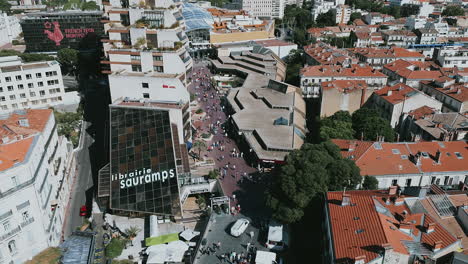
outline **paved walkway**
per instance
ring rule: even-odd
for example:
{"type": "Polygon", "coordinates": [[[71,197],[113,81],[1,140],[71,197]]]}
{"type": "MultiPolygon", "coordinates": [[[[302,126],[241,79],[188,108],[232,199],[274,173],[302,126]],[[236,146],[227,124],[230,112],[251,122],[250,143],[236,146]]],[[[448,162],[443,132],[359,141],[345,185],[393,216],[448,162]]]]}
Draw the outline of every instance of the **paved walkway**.
{"type": "MultiPolygon", "coordinates": [[[[221,101],[220,96],[213,87],[212,88],[210,82],[211,73],[205,64],[198,63],[194,66],[192,79],[192,83],[189,87],[189,91],[196,96],[199,105],[207,115],[200,121],[202,122],[196,133],[199,135],[210,132],[210,125],[217,127],[217,132],[211,141],[206,144],[210,147],[213,142],[220,142],[220,146],[214,147],[209,151],[202,151],[201,156],[205,158],[212,158],[215,162],[215,167],[220,170],[221,174],[220,181],[225,195],[232,197],[233,193],[240,189],[237,183],[245,173],[250,174],[258,170],[249,166],[241,156],[239,149],[234,141],[225,136],[225,134],[220,125],[225,122],[227,118],[221,107],[221,101]],[[233,157],[231,154],[234,149],[238,156],[233,157]],[[228,169],[225,168],[228,164],[228,169]]],[[[238,200],[233,200],[230,205],[236,204],[238,200]]],[[[196,122],[201,120],[192,120],[196,122]]],[[[193,151],[198,152],[198,150],[193,151]]]]}

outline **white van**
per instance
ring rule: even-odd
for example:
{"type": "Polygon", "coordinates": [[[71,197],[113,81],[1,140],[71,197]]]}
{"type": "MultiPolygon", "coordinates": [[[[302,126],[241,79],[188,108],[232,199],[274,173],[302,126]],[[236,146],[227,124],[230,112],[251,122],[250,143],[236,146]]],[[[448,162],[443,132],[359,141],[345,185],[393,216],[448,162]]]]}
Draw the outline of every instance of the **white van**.
{"type": "Polygon", "coordinates": [[[246,219],[242,218],[236,221],[231,228],[231,235],[235,237],[239,237],[247,228],[250,222],[246,219]]]}

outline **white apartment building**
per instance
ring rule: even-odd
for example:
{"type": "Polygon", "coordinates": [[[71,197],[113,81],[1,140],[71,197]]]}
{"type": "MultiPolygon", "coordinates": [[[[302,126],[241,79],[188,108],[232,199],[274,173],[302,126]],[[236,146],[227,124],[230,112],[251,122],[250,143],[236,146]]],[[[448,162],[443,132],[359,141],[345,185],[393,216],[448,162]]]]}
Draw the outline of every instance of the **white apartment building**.
{"type": "Polygon", "coordinates": [[[65,93],[62,76],[59,63],[55,61],[47,61],[23,63],[19,57],[15,56],[8,56],[6,57],[0,57],[0,112],[8,112],[17,109],[42,108],[47,108],[62,103],[64,94],[65,93]]]}
{"type": "Polygon", "coordinates": [[[458,47],[444,47],[436,49],[436,59],[441,66],[450,68],[453,67],[464,68],[468,67],[468,50],[467,48],[456,46],[458,47]]]}
{"type": "Polygon", "coordinates": [[[325,1],[323,0],[318,0],[314,2],[314,6],[311,11],[313,19],[316,20],[319,14],[327,13],[330,10],[334,9],[338,6],[346,4],[344,0],[325,1]]]}
{"type": "Polygon", "coordinates": [[[69,199],[71,180],[67,171],[68,160],[71,148],[66,139],[57,135],[57,128],[52,109],[31,109],[29,110],[19,110],[7,115],[2,115],[0,122],[1,126],[0,133],[1,138],[0,145],[0,247],[0,263],[23,263],[46,248],[53,246],[58,246],[61,241],[63,223],[65,215],[65,209],[69,199]]]}
{"type": "Polygon", "coordinates": [[[5,13],[0,13],[0,47],[13,41],[13,39],[17,38],[22,31],[22,30],[19,19],[15,16],[9,16],[5,13]]]}
{"type": "Polygon", "coordinates": [[[110,69],[104,72],[109,74],[109,80],[115,74],[126,75],[130,78],[137,73],[147,73],[180,74],[184,84],[187,84],[187,77],[190,73],[193,65],[193,61],[186,49],[188,45],[188,39],[184,31],[185,25],[181,12],[181,3],[175,3],[171,0],[145,1],[129,0],[131,1],[111,1],[105,8],[109,19],[105,27],[110,39],[104,45],[104,49],[109,58],[102,63],[110,65],[110,69]]]}
{"type": "Polygon", "coordinates": [[[333,9],[332,9],[335,16],[335,23],[340,24],[346,24],[349,22],[352,11],[350,7],[346,5],[340,5],[333,9]]]}
{"type": "Polygon", "coordinates": [[[406,18],[405,26],[408,30],[412,30],[417,29],[424,28],[426,24],[427,20],[428,19],[421,17],[411,16],[406,18]]]}
{"type": "Polygon", "coordinates": [[[277,18],[282,19],[284,14],[285,7],[290,2],[288,0],[242,0],[242,9],[248,12],[251,16],[260,17],[277,18]]]}

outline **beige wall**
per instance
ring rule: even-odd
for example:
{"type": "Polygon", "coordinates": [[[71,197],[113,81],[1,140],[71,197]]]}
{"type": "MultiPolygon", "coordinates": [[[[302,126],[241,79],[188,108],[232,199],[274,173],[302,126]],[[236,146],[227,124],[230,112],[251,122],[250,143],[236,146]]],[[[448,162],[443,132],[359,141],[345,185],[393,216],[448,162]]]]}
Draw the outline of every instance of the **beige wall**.
{"type": "Polygon", "coordinates": [[[211,33],[210,36],[210,43],[215,44],[225,43],[232,42],[238,42],[254,40],[269,39],[267,38],[275,37],[270,35],[271,32],[265,31],[254,31],[252,32],[245,32],[223,33],[211,33]]]}
{"type": "Polygon", "coordinates": [[[345,94],[340,92],[336,89],[329,89],[322,91],[321,111],[320,114],[321,117],[327,117],[332,115],[336,112],[341,110],[345,111],[349,111],[350,115],[361,107],[361,97],[364,96],[364,100],[363,103],[365,103],[372,93],[373,91],[372,89],[362,90],[354,90],[350,93],[345,94]]]}

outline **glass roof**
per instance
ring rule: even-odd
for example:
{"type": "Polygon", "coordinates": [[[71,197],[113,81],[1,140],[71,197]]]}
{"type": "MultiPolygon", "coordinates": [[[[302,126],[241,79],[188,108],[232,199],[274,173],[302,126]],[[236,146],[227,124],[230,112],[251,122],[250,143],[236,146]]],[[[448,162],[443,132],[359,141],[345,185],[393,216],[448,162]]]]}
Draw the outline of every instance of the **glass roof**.
{"type": "Polygon", "coordinates": [[[190,31],[200,29],[210,29],[212,28],[211,24],[213,23],[213,19],[211,13],[202,8],[197,5],[190,3],[184,2],[183,5],[182,14],[185,20],[186,27],[186,31],[190,31]]]}

